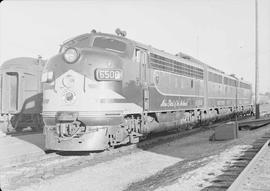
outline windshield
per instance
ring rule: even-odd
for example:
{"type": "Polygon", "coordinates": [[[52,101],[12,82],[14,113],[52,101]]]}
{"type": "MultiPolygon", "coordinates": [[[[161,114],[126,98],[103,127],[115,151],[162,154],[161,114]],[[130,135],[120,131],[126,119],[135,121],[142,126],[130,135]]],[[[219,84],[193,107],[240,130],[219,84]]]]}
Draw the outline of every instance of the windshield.
{"type": "Polygon", "coordinates": [[[118,52],[122,53],[125,52],[126,48],[126,44],[123,42],[115,39],[102,37],[96,37],[93,43],[93,47],[103,48],[104,49],[118,52]]]}
{"type": "Polygon", "coordinates": [[[76,37],[72,39],[67,41],[62,44],[60,49],[59,52],[63,52],[69,47],[76,47],[80,48],[89,47],[90,41],[90,40],[89,36],[84,36],[86,35],[82,36],[76,37]]]}

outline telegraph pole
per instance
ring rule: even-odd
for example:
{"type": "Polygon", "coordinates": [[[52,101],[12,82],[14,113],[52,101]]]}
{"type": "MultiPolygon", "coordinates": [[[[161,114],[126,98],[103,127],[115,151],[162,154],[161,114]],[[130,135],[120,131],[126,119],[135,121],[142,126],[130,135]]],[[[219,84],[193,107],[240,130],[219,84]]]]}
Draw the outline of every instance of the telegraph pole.
{"type": "Polygon", "coordinates": [[[259,119],[260,117],[260,113],[258,99],[259,81],[259,77],[258,60],[258,2],[259,1],[255,0],[255,107],[256,119],[259,119]]]}

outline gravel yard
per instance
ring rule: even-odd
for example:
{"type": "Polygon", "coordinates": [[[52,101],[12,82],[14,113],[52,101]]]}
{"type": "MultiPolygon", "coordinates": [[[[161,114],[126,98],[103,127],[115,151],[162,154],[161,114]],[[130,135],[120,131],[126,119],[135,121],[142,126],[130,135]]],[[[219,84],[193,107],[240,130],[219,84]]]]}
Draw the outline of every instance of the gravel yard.
{"type": "Polygon", "coordinates": [[[208,140],[213,131],[211,129],[156,146],[146,150],[137,149],[133,152],[128,154],[124,154],[112,160],[105,161],[71,172],[45,179],[39,179],[35,182],[31,181],[31,184],[23,184],[19,187],[12,189],[20,191],[49,191],[70,190],[74,191],[91,190],[103,191],[110,190],[156,190],[160,191],[173,190],[200,190],[207,186],[209,181],[219,175],[224,166],[230,163],[231,159],[241,154],[255,140],[260,137],[266,132],[270,131],[270,125],[251,131],[240,131],[238,139],[227,141],[220,141],[212,142],[208,140]]]}
{"type": "Polygon", "coordinates": [[[149,150],[156,153],[168,155],[184,159],[183,161],[179,162],[174,165],[167,168],[157,174],[142,181],[130,184],[126,190],[153,190],[162,191],[181,190],[185,191],[190,190],[200,190],[209,185],[209,181],[221,174],[221,170],[225,168],[230,163],[232,159],[240,155],[258,138],[264,135],[265,133],[270,131],[270,125],[251,131],[240,131],[238,139],[226,141],[219,141],[211,142],[207,140],[212,133],[212,131],[207,131],[191,136],[176,140],[166,144],[155,147],[149,150]]]}
{"type": "Polygon", "coordinates": [[[62,175],[54,178],[55,179],[51,179],[17,189],[23,191],[29,190],[34,191],[46,191],[48,190],[53,191],[57,191],[62,190],[69,191],[80,190],[78,191],[87,190],[114,191],[123,190],[128,183],[139,181],[152,175],[163,169],[176,163],[182,160],[182,159],[154,153],[146,151],[140,151],[119,158],[82,169],[69,174],[62,175]]]}

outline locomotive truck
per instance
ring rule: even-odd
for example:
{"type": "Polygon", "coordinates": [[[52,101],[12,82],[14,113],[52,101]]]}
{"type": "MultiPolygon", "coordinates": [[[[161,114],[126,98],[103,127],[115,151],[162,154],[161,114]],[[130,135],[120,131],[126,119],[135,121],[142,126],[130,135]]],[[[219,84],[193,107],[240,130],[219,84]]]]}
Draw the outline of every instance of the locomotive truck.
{"type": "Polygon", "coordinates": [[[62,44],[58,53],[49,59],[42,74],[43,90],[43,109],[42,114],[45,124],[44,131],[46,148],[50,150],[71,151],[90,151],[101,150],[123,144],[135,143],[148,134],[176,129],[181,130],[192,127],[190,124],[198,124],[208,121],[230,116],[236,112],[250,113],[252,109],[251,102],[251,84],[232,75],[228,75],[223,72],[200,61],[188,55],[181,53],[174,55],[127,38],[125,31],[117,29],[115,35],[98,32],[94,30],[90,33],[80,35],[66,41],[62,44]]]}

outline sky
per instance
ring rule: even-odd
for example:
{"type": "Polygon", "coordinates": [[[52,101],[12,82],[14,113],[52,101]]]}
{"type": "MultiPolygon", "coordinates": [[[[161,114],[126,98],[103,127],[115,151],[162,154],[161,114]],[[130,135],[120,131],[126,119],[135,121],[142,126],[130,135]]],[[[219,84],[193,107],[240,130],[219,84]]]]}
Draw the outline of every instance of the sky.
{"type": "MultiPolygon", "coordinates": [[[[84,33],[89,33],[93,29],[107,33],[113,33],[117,27],[127,31],[127,38],[144,43],[173,54],[183,52],[229,74],[235,74],[252,83],[254,88],[255,75],[255,0],[136,0],[66,0],[34,0],[6,0],[0,4],[0,64],[9,59],[22,56],[33,57],[40,55],[47,59],[57,53],[60,44],[65,40],[84,33]]],[[[259,91],[263,93],[270,90],[270,0],[258,0],[258,12],[259,50],[258,54],[259,64],[259,91]]]]}

